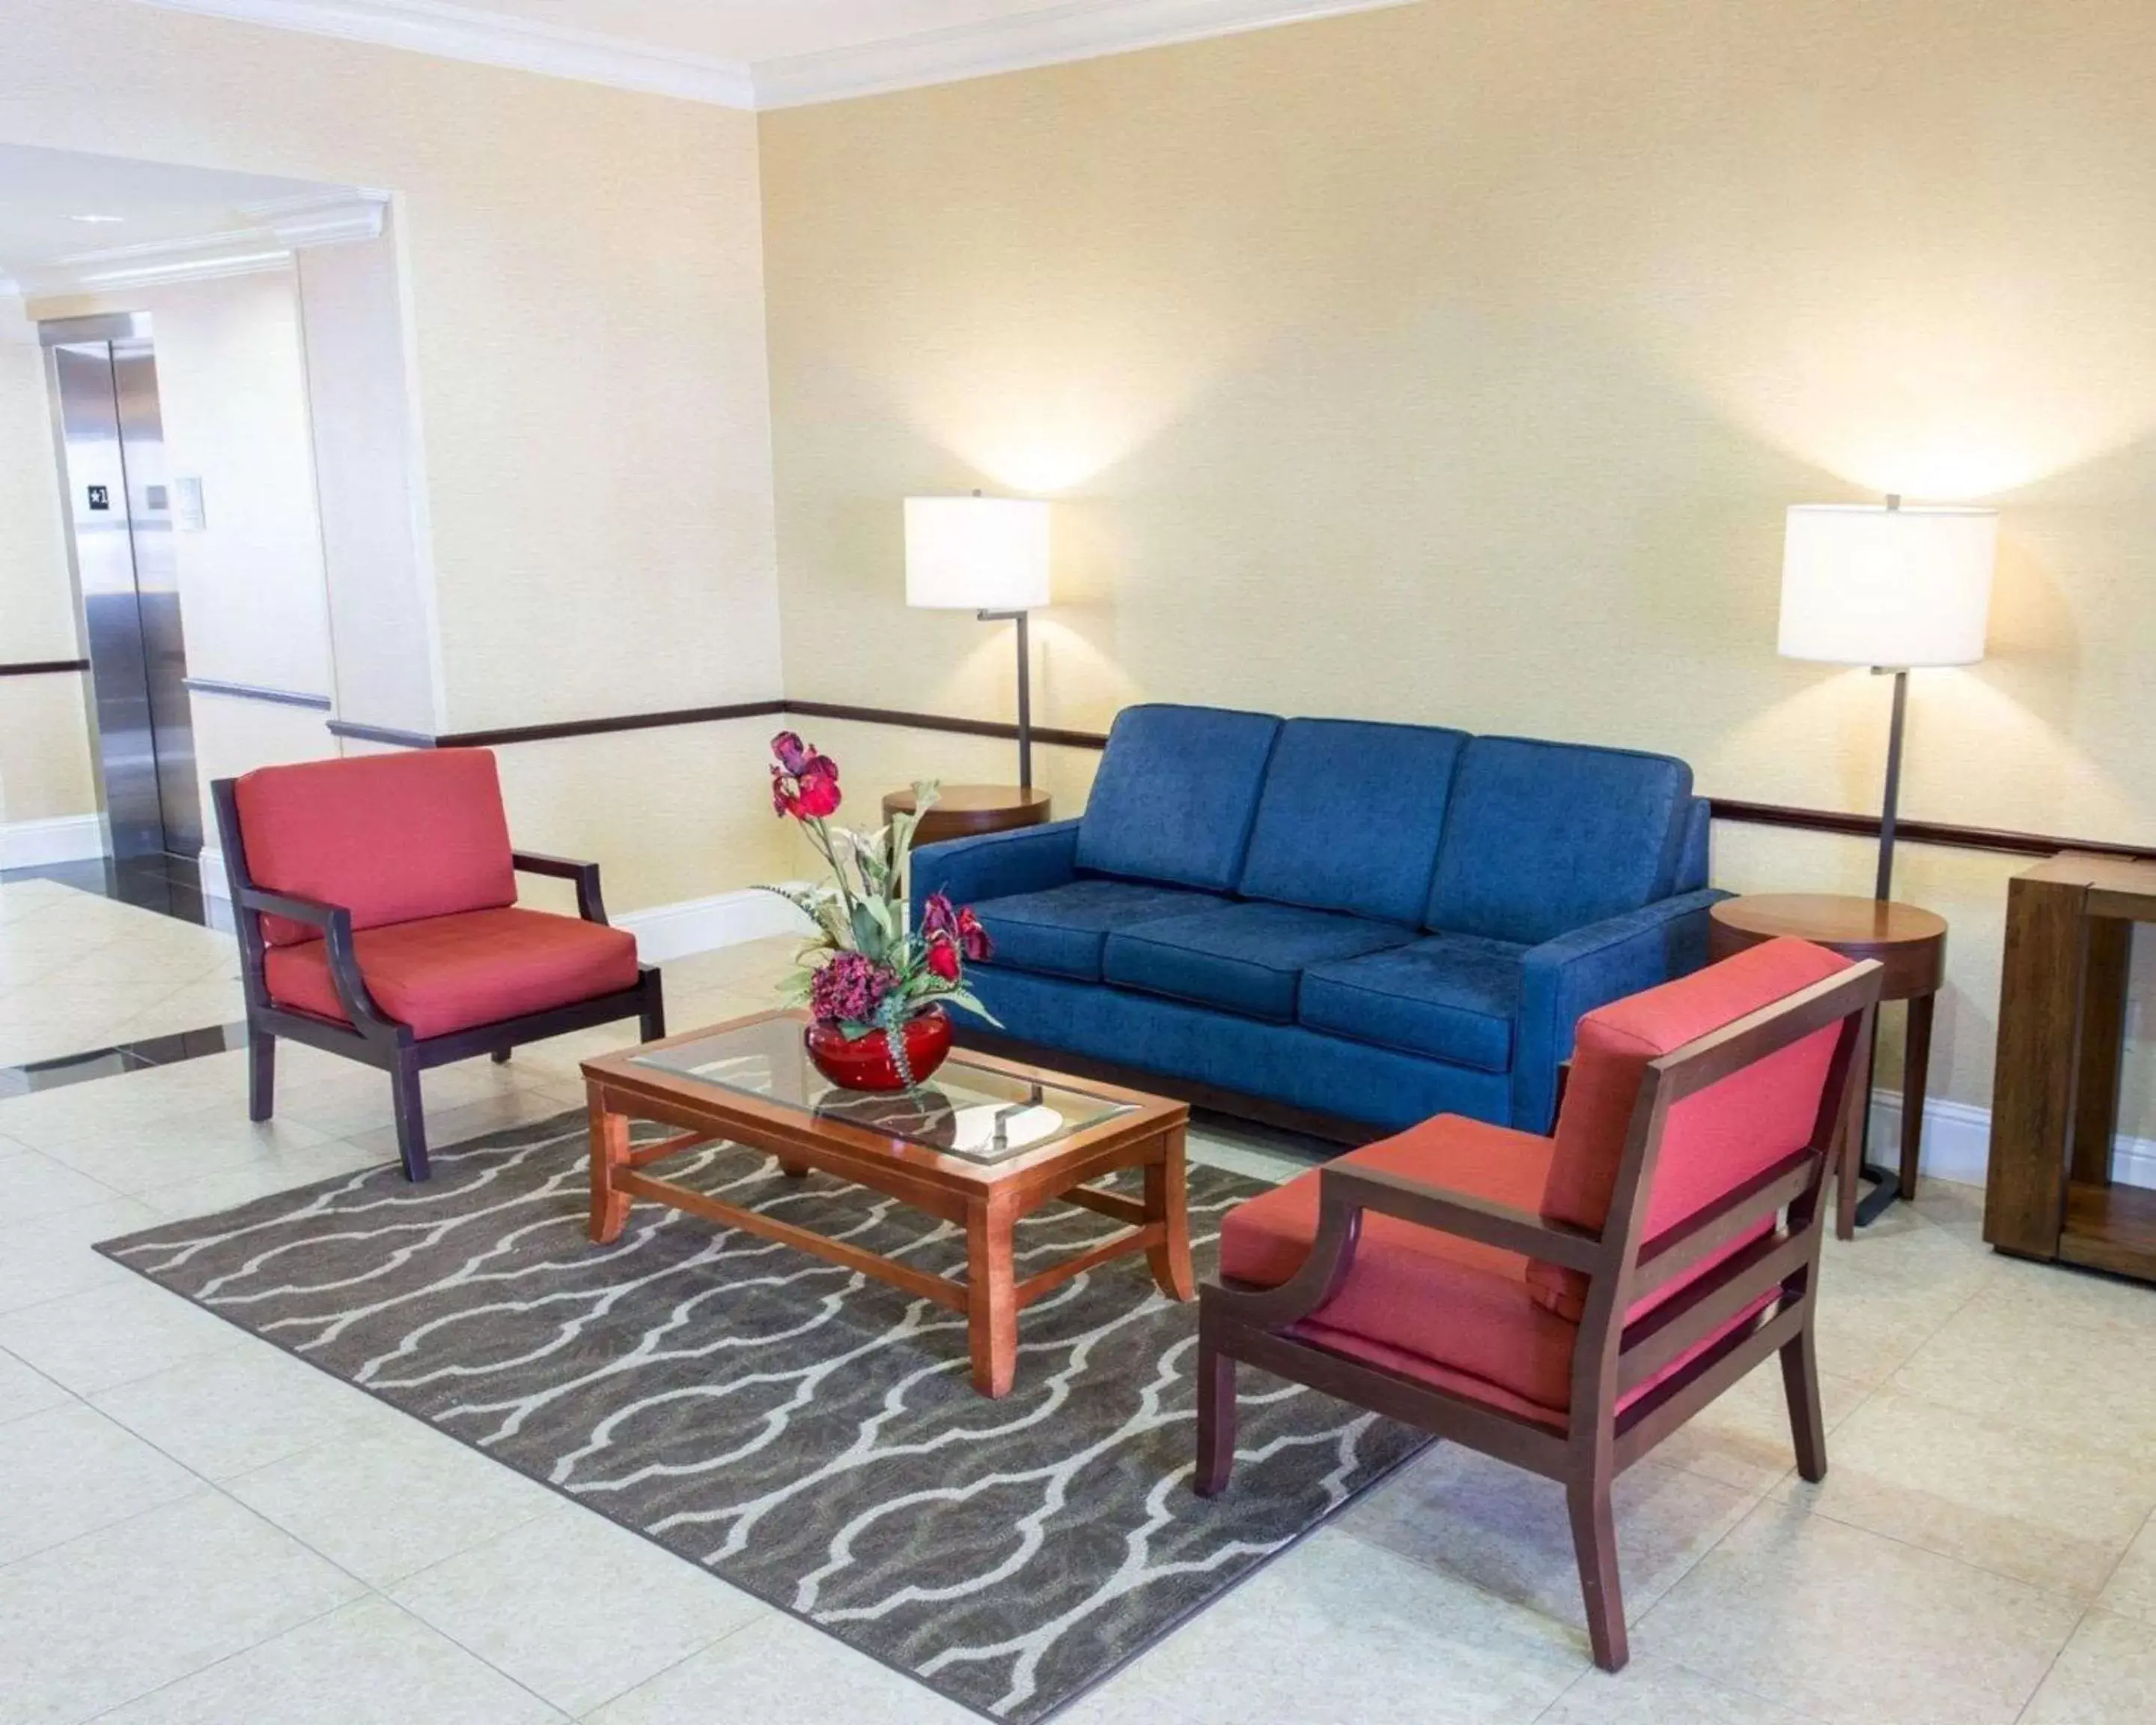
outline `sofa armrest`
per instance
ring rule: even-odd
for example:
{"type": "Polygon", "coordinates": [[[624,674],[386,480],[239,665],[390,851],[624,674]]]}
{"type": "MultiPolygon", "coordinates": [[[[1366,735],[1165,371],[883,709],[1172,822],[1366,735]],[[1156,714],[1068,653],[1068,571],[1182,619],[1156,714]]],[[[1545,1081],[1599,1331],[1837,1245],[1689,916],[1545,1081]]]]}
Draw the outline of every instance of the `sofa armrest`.
{"type": "Polygon", "coordinates": [[[922,903],[930,894],[941,891],[962,905],[1067,885],[1075,876],[1075,855],[1079,822],[1075,819],[927,845],[914,851],[911,868],[911,897],[916,924],[922,903]]]}
{"type": "Polygon", "coordinates": [[[1524,957],[1522,1004],[1512,1072],[1512,1127],[1539,1133],[1550,1131],[1555,1108],[1557,1066],[1569,1055],[1577,1020],[1596,1007],[1697,969],[1706,962],[1708,909],[1731,894],[1718,889],[1705,888],[1664,899],[1633,911],[1570,931],[1528,950],[1524,957]]]}
{"type": "Polygon", "coordinates": [[[575,882],[579,916],[583,920],[603,926],[608,922],[600,887],[599,864],[517,850],[512,852],[512,867],[520,871],[571,880],[575,882]]]}

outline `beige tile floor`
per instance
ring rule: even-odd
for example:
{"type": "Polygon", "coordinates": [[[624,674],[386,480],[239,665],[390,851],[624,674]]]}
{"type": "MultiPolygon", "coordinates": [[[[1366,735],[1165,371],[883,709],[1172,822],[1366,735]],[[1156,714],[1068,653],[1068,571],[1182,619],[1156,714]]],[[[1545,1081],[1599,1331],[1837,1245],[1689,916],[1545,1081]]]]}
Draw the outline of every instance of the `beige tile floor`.
{"type": "Polygon", "coordinates": [[[20,1065],[131,1040],[234,1020],[244,1015],[236,946],[231,936],[49,881],[28,880],[0,885],[0,1065],[20,1065]]]}
{"type": "MultiPolygon", "coordinates": [[[[1478,1722],[1478,1725],[2128,1725],[2156,1713],[2156,1292],[1996,1260],[1978,1240],[1979,1194],[1937,1183],[1854,1243],[1830,1249],[1821,1328],[1833,1472],[1817,1487],[1794,1480],[1774,1374],[1760,1373],[1625,1479],[1619,1507],[1635,1658],[1616,1679],[1589,1669],[1563,1517],[1553,1488],[1451,1449],[1435,1450],[1070,1709],[1070,1725],[1171,1719],[1203,1725],[1478,1722]]],[[[377,1076],[300,1049],[283,1050],[278,1121],[246,1122],[241,1055],[231,1053],[0,1102],[0,1725],[24,1722],[603,1722],[603,1725],[952,1725],[971,1716],[716,1580],[95,1257],[92,1240],[392,1157],[388,1099],[377,1076]]],[[[0,886],[0,1060],[108,1043],[230,981],[228,938],[36,882],[0,886]],[[69,976],[64,1020],[9,1007],[26,982],[69,976]]],[[[624,1040],[605,1030],[429,1075],[429,1127],[439,1142],[576,1105],[578,1060],[624,1040]]],[[[670,1021],[683,1028],[762,1005],[786,945],[767,942],[667,965],[670,1021]]],[[[1199,1156],[1270,1177],[1299,1166],[1283,1146],[1255,1135],[1206,1131],[1199,1156]]]]}

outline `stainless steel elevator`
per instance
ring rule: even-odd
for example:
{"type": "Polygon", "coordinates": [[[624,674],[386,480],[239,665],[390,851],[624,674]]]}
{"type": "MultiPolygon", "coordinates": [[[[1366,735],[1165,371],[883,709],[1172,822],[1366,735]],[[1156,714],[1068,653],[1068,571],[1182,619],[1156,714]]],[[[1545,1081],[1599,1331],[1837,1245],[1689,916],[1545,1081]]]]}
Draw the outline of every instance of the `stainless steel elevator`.
{"type": "Polygon", "coordinates": [[[39,328],[47,357],[73,559],[90,666],[102,788],[115,858],[200,855],[203,839],[192,732],[171,505],[149,317],[138,314],[44,321],[39,328]]]}

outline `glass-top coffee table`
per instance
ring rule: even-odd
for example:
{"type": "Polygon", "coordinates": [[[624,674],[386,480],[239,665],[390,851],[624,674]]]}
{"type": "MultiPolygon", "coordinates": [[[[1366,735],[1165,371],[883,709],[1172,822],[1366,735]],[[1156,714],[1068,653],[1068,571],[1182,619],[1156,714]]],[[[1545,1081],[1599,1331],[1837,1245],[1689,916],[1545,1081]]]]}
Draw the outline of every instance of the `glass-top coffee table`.
{"type": "Polygon", "coordinates": [[[1194,1296],[1185,1205],[1184,1104],[958,1049],[926,1084],[902,1095],[875,1095],[834,1088],[807,1060],[803,1014],[772,1011],[583,1063],[591,1116],[591,1237],[603,1244],[619,1237],[634,1199],[650,1199],[820,1256],[968,1315],[974,1387],[990,1397],[1008,1393],[1015,1373],[1018,1311],[1077,1275],[1126,1254],[1145,1252],[1156,1284],[1174,1299],[1194,1296]],[[942,1276],[733,1204],[644,1171],[650,1165],[718,1139],[767,1153],[793,1177],[814,1169],[857,1183],[966,1229],[968,1265],[964,1281],[942,1276]],[[1059,1197],[1127,1224],[1119,1234],[1020,1281],[1014,1274],[1013,1230],[1019,1217],[1059,1197]],[[1143,1169],[1142,1199],[1088,1184],[1126,1167],[1143,1169]],[[637,1119],[678,1127],[677,1136],[632,1147],[629,1128],[637,1119]]]}

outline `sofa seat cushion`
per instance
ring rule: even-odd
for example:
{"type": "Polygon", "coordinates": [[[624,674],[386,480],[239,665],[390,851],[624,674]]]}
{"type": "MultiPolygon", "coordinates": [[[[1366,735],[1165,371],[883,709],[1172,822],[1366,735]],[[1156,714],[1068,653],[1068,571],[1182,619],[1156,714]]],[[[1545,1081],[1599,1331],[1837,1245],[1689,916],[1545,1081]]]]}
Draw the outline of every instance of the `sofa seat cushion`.
{"type": "Polygon", "coordinates": [[[1151,921],[1108,935],[1103,957],[1103,977],[1111,983],[1279,1022],[1294,1019],[1301,973],[1310,965],[1407,943],[1416,937],[1411,930],[1364,919],[1266,903],[1245,902],[1151,921]]]}
{"type": "MultiPolygon", "coordinates": [[[[1560,1423],[1568,1405],[1576,1326],[1532,1297],[1524,1256],[1383,1215],[1366,1214],[1353,1269],[1338,1293],[1296,1331],[1317,1344],[1419,1375],[1533,1418],[1560,1423]]],[[[1553,1146],[1548,1139],[1455,1116],[1440,1116],[1393,1138],[1354,1151],[1332,1165],[1375,1169],[1532,1213],[1539,1209],[1553,1146]]],[[[1270,1288],[1289,1280],[1306,1260],[1317,1232],[1322,1169],[1315,1169],[1229,1212],[1220,1228],[1220,1271],[1229,1281],[1270,1288]]]]}
{"type": "Polygon", "coordinates": [[[1185,889],[1105,879],[1086,879],[1045,890],[978,901],[973,907],[992,937],[993,965],[1092,982],[1101,981],[1103,947],[1110,932],[1137,923],[1229,904],[1230,901],[1185,889]]]}
{"type": "Polygon", "coordinates": [[[1312,966],[1303,974],[1298,1019],[1311,1029],[1493,1072],[1510,1070],[1515,1020],[1521,1000],[1522,945],[1476,937],[1440,936],[1355,958],[1312,966]]]}
{"type": "MultiPolygon", "coordinates": [[[[354,949],[363,978],[378,1009],[424,1039],[624,990],[638,980],[635,937],[624,931],[547,912],[511,907],[460,913],[362,931],[354,937],[354,949]]],[[[330,974],[325,942],[270,949],[265,958],[265,983],[276,1004],[346,1022],[330,974]]]]}

